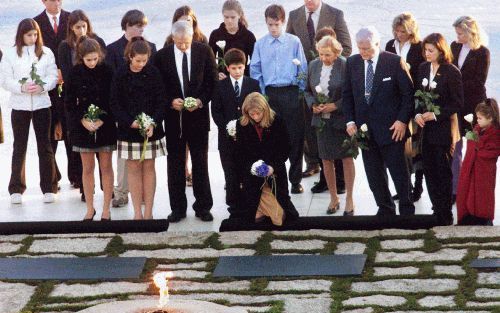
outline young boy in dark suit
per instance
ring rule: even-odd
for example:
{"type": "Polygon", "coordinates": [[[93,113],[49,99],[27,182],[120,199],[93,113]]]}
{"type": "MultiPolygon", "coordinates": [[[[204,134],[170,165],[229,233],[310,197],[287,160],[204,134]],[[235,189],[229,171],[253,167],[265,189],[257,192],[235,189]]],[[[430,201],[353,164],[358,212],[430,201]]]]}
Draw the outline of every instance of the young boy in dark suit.
{"type": "Polygon", "coordinates": [[[241,107],[246,96],[253,92],[260,92],[259,81],[243,75],[247,62],[246,57],[244,52],[238,49],[231,49],[224,55],[224,60],[226,64],[226,68],[229,74],[225,79],[218,81],[214,93],[211,106],[212,116],[218,128],[218,146],[226,184],[226,202],[230,214],[230,218],[241,216],[240,212],[245,209],[239,207],[238,203],[241,179],[239,174],[238,161],[235,154],[235,145],[234,140],[228,133],[226,127],[230,121],[239,119],[241,116],[241,107]]]}

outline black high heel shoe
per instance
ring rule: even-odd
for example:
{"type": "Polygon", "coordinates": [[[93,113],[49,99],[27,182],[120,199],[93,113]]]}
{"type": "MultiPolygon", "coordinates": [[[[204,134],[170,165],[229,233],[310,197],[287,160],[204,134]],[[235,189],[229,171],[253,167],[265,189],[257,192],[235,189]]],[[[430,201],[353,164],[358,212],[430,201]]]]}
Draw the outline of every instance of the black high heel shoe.
{"type": "Polygon", "coordinates": [[[339,210],[340,206],[340,199],[334,207],[332,207],[328,206],[328,210],[327,208],[326,214],[330,215],[334,214],[339,210]]]}
{"type": "Polygon", "coordinates": [[[102,215],[100,221],[103,222],[107,222],[111,221],[111,215],[107,218],[103,218],[102,215]]]}
{"type": "Polygon", "coordinates": [[[93,221],[94,218],[96,214],[96,210],[94,208],[94,212],[91,218],[84,218],[83,220],[84,222],[88,222],[93,221]]]}

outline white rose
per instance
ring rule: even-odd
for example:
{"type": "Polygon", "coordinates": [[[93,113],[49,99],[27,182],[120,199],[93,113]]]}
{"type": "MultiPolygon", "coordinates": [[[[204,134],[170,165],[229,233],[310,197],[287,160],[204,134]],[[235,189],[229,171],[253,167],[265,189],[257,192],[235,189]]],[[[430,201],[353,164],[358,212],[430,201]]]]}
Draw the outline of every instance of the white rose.
{"type": "Polygon", "coordinates": [[[298,66],[302,65],[301,64],[300,60],[296,59],[293,59],[292,61],[294,65],[298,66]]]}
{"type": "Polygon", "coordinates": [[[368,127],[367,124],[363,124],[360,128],[362,132],[367,132],[368,131],[368,127]]]}
{"type": "Polygon", "coordinates": [[[318,85],[315,87],[315,91],[318,93],[322,93],[323,91],[320,85],[318,85]]]}
{"type": "Polygon", "coordinates": [[[237,120],[235,119],[236,120],[232,120],[226,125],[226,129],[228,133],[228,135],[234,138],[236,135],[236,128],[237,120]]]}
{"type": "Polygon", "coordinates": [[[434,81],[433,80],[430,84],[430,88],[433,89],[435,89],[437,85],[438,84],[434,81]]]}
{"type": "Polygon", "coordinates": [[[422,81],[422,85],[423,87],[427,87],[429,83],[427,78],[424,78],[422,81]]]}
{"type": "Polygon", "coordinates": [[[408,63],[406,63],[406,65],[409,71],[411,69],[411,65],[408,63]]]}
{"type": "Polygon", "coordinates": [[[465,116],[464,115],[464,119],[468,122],[472,124],[473,122],[474,117],[472,113],[470,114],[469,114],[465,116]]]}
{"type": "Polygon", "coordinates": [[[216,44],[217,46],[223,50],[224,50],[226,45],[226,41],[224,40],[219,40],[221,41],[217,41],[216,44]]]}

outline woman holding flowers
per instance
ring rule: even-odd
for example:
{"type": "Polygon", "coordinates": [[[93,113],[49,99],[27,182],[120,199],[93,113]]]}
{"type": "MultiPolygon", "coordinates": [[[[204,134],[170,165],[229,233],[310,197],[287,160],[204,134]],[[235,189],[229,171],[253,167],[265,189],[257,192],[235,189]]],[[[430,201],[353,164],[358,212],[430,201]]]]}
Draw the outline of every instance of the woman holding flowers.
{"type": "Polygon", "coordinates": [[[451,163],[453,150],[458,137],[458,124],[456,124],[456,113],[460,111],[463,104],[463,90],[460,70],[451,64],[452,56],[450,49],[443,36],[437,32],[427,36],[423,42],[424,56],[427,62],[420,64],[417,82],[420,86],[420,90],[416,93],[419,105],[416,110],[415,120],[419,126],[423,128],[422,151],[424,173],[428,191],[433,207],[434,212],[440,224],[449,225],[453,224],[452,205],[452,178],[451,163]],[[427,101],[427,105],[422,101],[423,97],[432,97],[432,101],[427,101]]]}
{"type": "Polygon", "coordinates": [[[24,19],[19,23],[13,47],[6,50],[0,65],[0,75],[2,79],[4,88],[11,93],[10,101],[12,106],[11,121],[14,137],[12,161],[12,170],[8,189],[11,196],[11,203],[19,205],[22,201],[22,195],[26,189],[25,170],[25,162],[30,126],[32,120],[36,137],[39,162],[40,184],[41,189],[44,194],[44,202],[49,203],[55,201],[55,194],[57,190],[57,184],[54,155],[50,142],[51,102],[47,92],[55,88],[58,77],[54,55],[49,48],[44,47],[39,26],[33,19],[24,19]]]}
{"type": "Polygon", "coordinates": [[[354,210],[353,193],[353,188],[355,173],[353,158],[348,152],[348,148],[343,145],[344,140],[349,138],[345,130],[345,123],[342,111],[342,88],[345,78],[345,68],[346,60],[341,56],[342,46],[336,39],[330,36],[325,36],[316,45],[319,57],[308,65],[308,79],[305,92],[305,99],[308,105],[313,111],[312,126],[316,127],[318,142],[318,153],[323,163],[325,176],[330,193],[330,203],[327,210],[327,214],[333,214],[340,208],[340,200],[337,193],[336,178],[334,160],[342,159],[346,189],[346,199],[344,215],[353,215],[354,210]]]}
{"type": "Polygon", "coordinates": [[[95,155],[99,156],[99,165],[104,194],[103,209],[100,221],[110,221],[110,206],[113,190],[114,175],[112,165],[112,153],[116,148],[116,127],[109,105],[109,96],[112,77],[112,68],[103,62],[104,57],[101,46],[97,40],[82,35],[78,40],[75,48],[76,56],[76,65],[72,68],[67,77],[65,87],[65,106],[68,113],[68,124],[73,152],[79,153],[82,161],[82,181],[87,210],[84,220],[88,221],[92,220],[96,213],[93,202],[94,198],[94,179],[95,155]]]}
{"type": "Polygon", "coordinates": [[[117,70],[112,83],[110,100],[112,112],[118,123],[118,157],[122,158],[127,160],[128,178],[131,195],[134,208],[134,219],[153,219],[152,210],[156,185],[155,158],[166,155],[162,120],[166,106],[164,88],[159,71],[152,65],[147,63],[151,53],[151,49],[148,43],[141,37],[135,37],[127,44],[124,55],[128,62],[117,70]],[[144,215],[141,208],[143,202],[145,206],[144,215]]]}
{"type": "Polygon", "coordinates": [[[252,221],[261,217],[257,214],[261,200],[262,188],[265,182],[274,187],[273,193],[284,212],[284,219],[288,221],[296,220],[299,216],[289,196],[287,174],[285,165],[290,149],[290,143],[285,123],[269,106],[264,96],[257,92],[253,92],[247,96],[242,106],[242,116],[236,127],[236,136],[237,152],[241,160],[243,187],[242,194],[244,198],[241,202],[247,219],[252,221]],[[269,167],[263,178],[251,173],[252,165],[261,159],[269,167]]]}

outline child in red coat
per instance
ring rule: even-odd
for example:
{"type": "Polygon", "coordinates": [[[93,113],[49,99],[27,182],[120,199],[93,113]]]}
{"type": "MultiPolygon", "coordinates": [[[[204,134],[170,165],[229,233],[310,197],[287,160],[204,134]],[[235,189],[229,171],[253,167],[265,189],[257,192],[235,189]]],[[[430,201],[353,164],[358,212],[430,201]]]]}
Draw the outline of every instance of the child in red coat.
{"type": "Polygon", "coordinates": [[[468,140],[466,153],[460,174],[457,192],[457,212],[459,225],[492,225],[495,213],[495,198],[496,166],[497,160],[500,155],[500,131],[499,110],[497,102],[493,99],[487,99],[485,102],[478,104],[475,111],[477,119],[477,125],[473,128],[476,135],[476,140],[468,140]]]}

